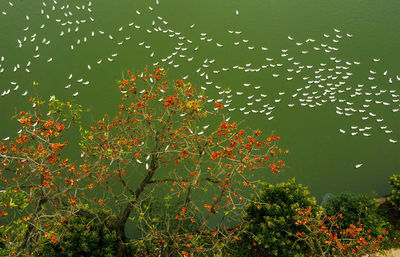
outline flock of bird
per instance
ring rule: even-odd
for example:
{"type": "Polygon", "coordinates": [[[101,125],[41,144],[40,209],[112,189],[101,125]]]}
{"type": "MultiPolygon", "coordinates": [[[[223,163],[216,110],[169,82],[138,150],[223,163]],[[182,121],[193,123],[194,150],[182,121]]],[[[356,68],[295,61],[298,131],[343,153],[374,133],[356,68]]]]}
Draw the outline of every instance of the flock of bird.
{"type": "MultiPolygon", "coordinates": [[[[184,72],[182,78],[189,81],[199,81],[200,87],[212,97],[209,102],[218,101],[231,112],[239,112],[245,115],[257,115],[271,121],[277,109],[287,108],[310,109],[328,105],[332,108],[332,113],[345,118],[351,118],[353,124],[340,128],[338,132],[351,136],[359,136],[368,137],[380,132],[386,135],[387,141],[394,144],[398,142],[392,127],[385,119],[387,114],[399,113],[400,105],[399,98],[400,75],[395,73],[384,65],[384,60],[375,57],[362,64],[360,60],[340,58],[340,54],[342,41],[352,40],[353,35],[336,28],[329,29],[317,37],[300,40],[294,35],[288,35],[286,41],[291,46],[283,49],[274,49],[245,37],[245,32],[233,28],[222,32],[216,38],[209,35],[200,24],[187,24],[185,30],[177,31],[169,21],[158,12],[159,2],[155,0],[153,4],[132,12],[132,19],[125,24],[119,24],[112,30],[99,28],[98,21],[103,18],[96,16],[96,2],[86,1],[75,2],[71,1],[42,0],[33,16],[32,11],[23,18],[26,24],[15,41],[14,49],[0,53],[0,67],[1,97],[14,94],[28,95],[28,87],[17,80],[33,72],[35,66],[45,70],[46,65],[62,65],[63,60],[58,59],[57,55],[51,56],[42,53],[43,50],[56,48],[60,52],[65,52],[70,56],[79,56],[85,44],[100,42],[108,45],[112,52],[102,51],[97,55],[81,58],[80,62],[84,68],[81,74],[65,71],[65,76],[62,82],[68,95],[75,97],[79,95],[80,86],[93,86],[89,78],[91,72],[102,66],[121,60],[121,52],[131,48],[145,54],[150,65],[159,66],[169,70],[184,72]],[[217,54],[225,51],[243,53],[249,58],[242,58],[237,62],[227,62],[217,54]],[[7,61],[16,51],[27,50],[31,53],[17,62],[7,61]],[[225,83],[223,74],[240,78],[252,78],[233,85],[225,83]],[[157,48],[157,42],[169,42],[175,47],[168,53],[157,48]],[[368,71],[355,77],[354,70],[362,65],[368,71]],[[16,74],[13,81],[4,81],[5,74],[16,74]],[[271,90],[272,85],[284,85],[281,90],[271,90]],[[257,83],[253,79],[257,74],[261,74],[257,83]],[[217,53],[207,58],[207,52],[217,53]]],[[[7,18],[8,12],[23,2],[10,1],[0,9],[0,21],[7,18]]],[[[240,16],[239,10],[232,10],[232,16],[240,16]]],[[[359,168],[363,164],[358,164],[354,167],[359,168]]]]}

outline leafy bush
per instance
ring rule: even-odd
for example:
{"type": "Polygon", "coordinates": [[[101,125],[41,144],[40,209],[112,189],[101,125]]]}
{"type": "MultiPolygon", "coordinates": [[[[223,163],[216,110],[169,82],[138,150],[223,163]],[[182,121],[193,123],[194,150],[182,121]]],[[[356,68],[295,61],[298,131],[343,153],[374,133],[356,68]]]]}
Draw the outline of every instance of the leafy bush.
{"type": "Polygon", "coordinates": [[[77,256],[110,257],[115,256],[116,251],[118,246],[118,242],[116,232],[109,229],[106,223],[110,222],[111,215],[109,211],[103,210],[86,210],[84,211],[90,214],[94,214],[95,218],[91,218],[79,215],[75,215],[59,223],[59,224],[54,230],[54,234],[49,234],[41,239],[40,245],[33,251],[33,256],[52,257],[68,257],[77,256]]]}
{"type": "Polygon", "coordinates": [[[339,227],[343,228],[348,227],[352,225],[362,224],[365,231],[366,230],[371,230],[371,234],[375,236],[379,236],[381,229],[386,229],[388,225],[383,216],[379,215],[378,210],[379,204],[374,200],[373,195],[361,194],[347,193],[343,193],[330,197],[327,201],[325,207],[327,216],[334,216],[340,214],[344,217],[338,221],[339,227]]]}
{"type": "Polygon", "coordinates": [[[296,184],[294,178],[285,183],[275,185],[267,184],[259,194],[246,208],[245,220],[246,228],[252,242],[248,242],[251,248],[263,256],[294,256],[303,252],[306,246],[296,241],[296,234],[299,230],[295,218],[298,209],[303,209],[312,207],[313,212],[318,210],[315,199],[308,196],[309,194],[308,189],[300,184],[296,184]]]}
{"type": "Polygon", "coordinates": [[[399,217],[400,215],[400,174],[395,174],[390,177],[389,183],[393,188],[393,189],[389,198],[389,202],[391,203],[395,210],[395,211],[399,217]]]}

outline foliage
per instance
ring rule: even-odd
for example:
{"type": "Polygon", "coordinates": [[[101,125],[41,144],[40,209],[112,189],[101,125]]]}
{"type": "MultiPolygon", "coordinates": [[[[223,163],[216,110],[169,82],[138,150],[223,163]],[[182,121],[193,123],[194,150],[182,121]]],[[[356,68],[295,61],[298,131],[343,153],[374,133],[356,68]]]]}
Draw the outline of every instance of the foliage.
{"type": "Polygon", "coordinates": [[[0,204],[1,208],[0,217],[3,217],[3,219],[11,221],[7,226],[3,225],[0,225],[0,235],[3,240],[0,240],[0,256],[8,256],[12,252],[15,247],[11,245],[6,244],[6,240],[8,242],[21,240],[22,236],[26,230],[27,226],[21,220],[17,218],[19,214],[23,212],[28,205],[27,196],[25,192],[17,190],[8,187],[0,193],[0,204]]]}
{"type": "MultiPolygon", "coordinates": [[[[33,109],[17,113],[17,120],[21,127],[18,137],[8,142],[0,142],[1,183],[26,194],[28,205],[18,218],[12,219],[10,223],[18,221],[25,227],[17,240],[10,240],[15,231],[8,231],[4,240],[5,245],[14,245],[13,256],[28,254],[57,227],[61,218],[82,215],[82,206],[108,208],[113,210],[116,216],[113,222],[107,224],[109,231],[116,231],[118,242],[117,256],[126,256],[128,251],[125,231],[128,221],[134,222],[140,231],[136,246],[144,245],[154,247],[162,256],[212,255],[221,252],[221,246],[235,239],[240,233],[239,228],[231,231],[225,224],[240,223],[240,210],[244,208],[250,190],[257,187],[256,171],[277,173],[285,164],[280,158],[285,152],[276,145],[280,138],[274,135],[264,136],[261,131],[248,129],[235,122],[229,122],[222,113],[224,105],[217,101],[209,104],[205,96],[189,83],[181,81],[168,82],[164,71],[156,67],[153,72],[146,71],[135,75],[129,72],[118,87],[122,94],[116,117],[105,116],[87,128],[79,123],[82,107],[68,102],[64,103],[53,97],[47,102],[34,98],[30,99],[33,109]],[[164,208],[157,217],[148,210],[153,206],[151,200],[161,195],[175,202],[174,208],[164,208]],[[63,139],[66,132],[78,129],[81,134],[80,149],[72,144],[66,152],[67,141],[63,139]],[[81,152],[81,159],[75,161],[69,155],[70,151],[81,152]]],[[[88,213],[90,219],[94,219],[97,215],[88,213]]],[[[79,222],[90,222],[82,218],[79,222]]]]}
{"type": "Polygon", "coordinates": [[[364,256],[382,251],[382,244],[387,240],[388,230],[382,229],[374,234],[370,229],[366,229],[360,222],[346,226],[343,226],[344,215],[338,213],[331,216],[326,215],[325,210],[321,210],[313,214],[311,207],[304,209],[299,209],[298,211],[296,224],[298,225],[299,230],[296,234],[298,241],[307,245],[309,254],[316,256],[364,256]]]}
{"type": "Polygon", "coordinates": [[[372,235],[377,236],[381,234],[381,229],[387,229],[388,224],[383,217],[379,215],[378,210],[379,204],[375,201],[373,195],[346,193],[342,193],[331,197],[327,200],[325,207],[327,216],[334,216],[340,213],[343,218],[337,221],[340,228],[346,228],[352,225],[362,224],[365,230],[370,230],[372,235]]]}
{"type": "Polygon", "coordinates": [[[391,203],[395,210],[396,214],[400,217],[400,174],[393,174],[390,178],[389,183],[393,188],[390,196],[388,199],[390,203],[391,203]]]}
{"type": "Polygon", "coordinates": [[[33,252],[33,256],[48,257],[54,257],[58,256],[63,257],[81,256],[106,257],[114,257],[117,250],[118,244],[117,234],[116,231],[110,231],[107,224],[112,218],[111,212],[103,209],[97,210],[85,210],[80,210],[94,215],[94,218],[80,215],[75,215],[68,217],[62,217],[49,233],[47,234],[39,240],[38,245],[33,252]]]}
{"type": "Polygon", "coordinates": [[[276,185],[267,184],[246,208],[245,220],[246,232],[250,234],[251,242],[249,242],[249,247],[253,246],[254,251],[259,252],[263,252],[262,256],[294,256],[300,253],[304,250],[304,245],[300,242],[296,242],[296,237],[295,235],[298,230],[295,217],[298,209],[308,208],[312,206],[313,211],[318,209],[315,199],[310,197],[307,188],[300,184],[296,184],[294,178],[285,183],[281,183],[276,185]]]}

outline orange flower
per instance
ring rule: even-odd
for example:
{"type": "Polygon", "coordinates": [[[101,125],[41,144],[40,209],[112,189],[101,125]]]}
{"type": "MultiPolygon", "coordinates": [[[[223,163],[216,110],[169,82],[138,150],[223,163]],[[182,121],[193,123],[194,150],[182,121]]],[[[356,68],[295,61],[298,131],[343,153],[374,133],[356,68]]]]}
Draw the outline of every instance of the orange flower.
{"type": "Polygon", "coordinates": [[[68,202],[71,204],[76,202],[77,200],[77,198],[75,197],[72,199],[68,199],[68,202]]]}
{"type": "Polygon", "coordinates": [[[101,205],[102,207],[103,203],[103,199],[99,199],[98,201],[99,205],[101,205]]]}
{"type": "Polygon", "coordinates": [[[44,125],[46,127],[50,127],[54,125],[54,123],[50,120],[49,120],[45,122],[44,125]]]}
{"type": "Polygon", "coordinates": [[[61,131],[65,129],[65,125],[63,124],[61,124],[57,122],[57,128],[60,132],[61,131]]]}
{"type": "Polygon", "coordinates": [[[222,106],[219,102],[215,101],[214,105],[216,109],[217,108],[222,109],[223,108],[223,104],[222,106]]]}

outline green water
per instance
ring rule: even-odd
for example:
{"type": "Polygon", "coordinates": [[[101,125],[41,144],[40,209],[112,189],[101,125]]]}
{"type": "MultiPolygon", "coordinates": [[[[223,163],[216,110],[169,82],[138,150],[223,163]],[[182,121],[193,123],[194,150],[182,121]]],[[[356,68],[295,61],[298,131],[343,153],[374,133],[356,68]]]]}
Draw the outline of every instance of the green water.
{"type": "Polygon", "coordinates": [[[126,70],[141,71],[144,66],[150,67],[157,62],[167,70],[171,79],[190,76],[186,79],[199,87],[206,87],[209,98],[222,99],[221,90],[229,88],[232,92],[223,98],[231,102],[227,105],[232,120],[242,120],[244,125],[268,132],[272,131],[281,137],[281,146],[290,150],[286,166],[279,175],[267,175],[266,179],[272,182],[282,181],[294,176],[300,182],[308,185],[312,193],[321,199],[324,194],[344,191],[389,193],[388,178],[392,173],[399,173],[400,159],[400,144],[388,142],[400,140],[399,104],[400,82],[395,75],[400,76],[400,2],[395,0],[377,1],[336,0],[332,1],[302,0],[234,1],[205,1],[161,0],[158,6],[155,1],[119,1],[97,0],[91,4],[91,12],[87,10],[89,1],[12,1],[12,7],[7,0],[0,2],[0,21],[0,56],[4,56],[0,69],[0,93],[10,89],[10,93],[0,97],[1,115],[0,139],[15,135],[17,128],[10,118],[16,107],[26,106],[27,97],[36,93],[46,97],[53,95],[63,99],[74,99],[93,111],[87,118],[89,122],[114,108],[119,99],[116,81],[121,78],[121,72],[126,70]],[[160,61],[174,52],[178,52],[165,62],[160,61]],[[203,72],[207,73],[211,84],[207,84],[203,72]],[[32,81],[39,81],[39,86],[33,88],[32,81]],[[260,66],[273,64],[279,66],[264,68],[260,66]],[[13,69],[18,63],[20,67],[15,73],[13,69]],[[167,33],[156,31],[159,27],[167,33]],[[271,74],[281,74],[277,79],[271,74]],[[203,41],[201,33],[207,33],[203,41]],[[356,169],[355,164],[364,164],[356,169]],[[73,24],[60,25],[68,21],[73,24]],[[26,90],[28,96],[21,96],[26,90]],[[18,47],[18,39],[23,43],[18,47]],[[315,73],[320,68],[326,70],[315,73]],[[35,33],[34,42],[30,41],[35,33]]]}

